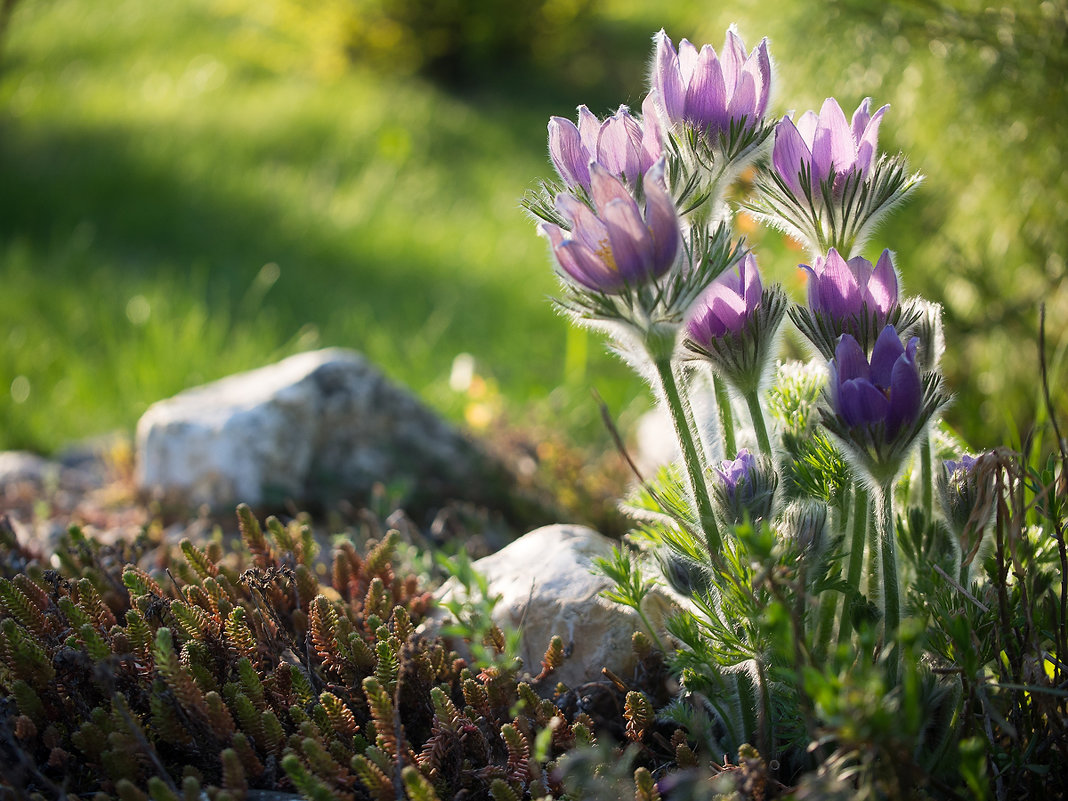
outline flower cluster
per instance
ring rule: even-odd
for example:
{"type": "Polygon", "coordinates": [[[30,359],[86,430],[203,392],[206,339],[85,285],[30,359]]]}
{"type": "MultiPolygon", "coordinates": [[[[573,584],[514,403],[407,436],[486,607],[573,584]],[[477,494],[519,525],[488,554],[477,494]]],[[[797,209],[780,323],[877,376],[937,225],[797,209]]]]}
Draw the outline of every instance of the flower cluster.
{"type": "MultiPolygon", "coordinates": [[[[850,644],[853,625],[876,626],[883,643],[895,643],[902,617],[895,507],[905,466],[916,456],[921,513],[933,519],[931,427],[947,400],[937,368],[943,344],[938,305],[904,296],[894,254],[884,249],[872,262],[862,248],[874,224],[921,180],[907,174],[903,157],[880,154],[878,136],[889,109],[864,100],[849,119],[833,97],[816,112],[766,122],[772,87],[771,60],[766,39],[749,52],[733,29],[720,51],[683,40],[677,49],[663,30],[656,37],[650,84],[639,119],[624,108],[602,122],[581,106],[577,124],[555,117],[549,124],[549,154],[563,185],[546,187],[547,197],[527,207],[544,220],[538,229],[549,240],[563,283],[561,303],[577,321],[609,331],[615,347],[650,381],[676,432],[682,468],[644,487],[628,507],[651,527],[640,535],[654,547],[668,583],[696,599],[702,623],[676,630],[689,649],[701,650],[701,630],[718,639],[707,647],[715,663],[726,650],[735,654],[729,673],[740,695],[739,708],[753,709],[759,690],[740,675],[758,676],[774,647],[765,642],[739,644],[737,629],[719,617],[734,599],[743,606],[755,596],[753,563],[788,551],[814,597],[833,591],[847,595],[799,601],[812,653],[831,654],[834,631],[840,644],[850,644]],[[807,298],[792,304],[779,284],[768,285],[747,242],[733,234],[728,184],[747,166],[755,166],[755,190],[740,202],[747,211],[805,243],[807,298]],[[806,375],[827,377],[822,390],[814,380],[792,389],[783,385],[795,371],[778,370],[773,402],[765,397],[787,315],[814,350],[806,375]],[[698,425],[693,409],[712,409],[715,420],[698,425]],[[774,141],[764,159],[760,145],[774,141]]],[[[970,463],[947,467],[942,481],[947,517],[955,527],[970,496],[970,463]]],[[[897,683],[897,651],[887,648],[886,680],[897,683]]],[[[757,740],[752,719],[731,723],[757,740]]]]}

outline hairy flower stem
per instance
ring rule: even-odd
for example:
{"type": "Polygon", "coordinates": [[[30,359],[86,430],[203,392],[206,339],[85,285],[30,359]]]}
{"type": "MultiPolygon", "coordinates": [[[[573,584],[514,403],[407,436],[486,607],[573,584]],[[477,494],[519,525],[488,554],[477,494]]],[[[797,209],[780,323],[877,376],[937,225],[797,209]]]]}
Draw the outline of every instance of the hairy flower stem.
{"type": "Polygon", "coordinates": [[[734,430],[733,416],[729,394],[725,384],[719,376],[715,375],[713,379],[714,388],[722,431],[724,452],[723,457],[731,460],[737,453],[737,449],[734,430]]]}
{"type": "Polygon", "coordinates": [[[758,719],[756,705],[756,700],[753,683],[753,678],[749,672],[742,670],[736,677],[738,693],[740,704],[745,742],[752,742],[761,738],[761,729],[758,719]]]}
{"type": "MultiPolygon", "coordinates": [[[[855,488],[852,532],[848,563],[847,582],[855,594],[859,594],[864,557],[866,534],[868,520],[869,494],[863,486],[858,484],[855,488]]],[[[840,621],[838,641],[839,645],[847,643],[851,634],[852,624],[850,616],[850,604],[852,599],[846,598],[840,621]]]]}
{"type": "Polygon", "coordinates": [[[749,409],[761,453],[769,459],[773,458],[770,441],[765,422],[758,395],[758,390],[755,389],[745,394],[745,399],[749,409]]]}
{"type": "Polygon", "coordinates": [[[933,518],[933,489],[934,477],[932,473],[932,445],[929,433],[925,433],[920,443],[920,477],[922,496],[922,505],[926,520],[930,522],[933,518]]]}
{"type": "Polygon", "coordinates": [[[716,523],[708,490],[704,477],[703,463],[698,453],[693,427],[678,388],[671,359],[655,359],[655,366],[661,383],[661,387],[681,449],[686,470],[690,492],[695,502],[702,530],[711,554],[718,554],[722,546],[721,536],[716,523]]]}
{"type": "Polygon", "coordinates": [[[883,607],[884,645],[895,641],[889,662],[889,678],[892,685],[896,684],[899,652],[896,642],[896,636],[900,621],[900,593],[897,564],[895,522],[893,508],[893,481],[886,483],[881,489],[879,524],[881,535],[881,544],[883,583],[882,591],[883,607]]]}
{"type": "MultiPolygon", "coordinates": [[[[840,600],[838,592],[825,591],[822,595],[820,602],[815,640],[816,644],[815,652],[817,660],[822,660],[826,658],[830,644],[835,616],[840,600]]],[[[844,487],[841,499],[830,507],[829,530],[836,532],[845,528],[847,520],[850,491],[848,487],[844,487]]],[[[841,577],[842,567],[841,563],[835,563],[835,577],[841,577]]]]}

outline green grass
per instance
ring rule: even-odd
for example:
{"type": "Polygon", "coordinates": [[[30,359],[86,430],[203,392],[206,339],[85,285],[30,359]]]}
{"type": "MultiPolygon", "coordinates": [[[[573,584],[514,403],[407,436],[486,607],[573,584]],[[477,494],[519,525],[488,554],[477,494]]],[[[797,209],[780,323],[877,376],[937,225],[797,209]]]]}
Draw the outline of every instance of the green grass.
{"type": "MultiPolygon", "coordinates": [[[[523,192],[546,170],[544,127],[548,114],[562,110],[542,86],[509,94],[489,86],[463,96],[417,80],[354,69],[328,81],[302,69],[276,68],[247,42],[270,40],[204,0],[164,5],[128,0],[27,3],[16,12],[0,76],[0,316],[5,320],[0,358],[0,447],[54,448],[72,439],[117,427],[129,429],[148,404],[189,386],[314,346],[354,347],[443,410],[456,416],[461,404],[446,387],[451,362],[458,353],[470,352],[516,408],[549,396],[563,379],[567,326],[546,301],[555,288],[546,249],[518,205],[523,192]]],[[[596,384],[618,411],[641,388],[595,344],[586,365],[571,366],[576,391],[556,396],[577,428],[596,426],[586,384],[596,384]]]]}

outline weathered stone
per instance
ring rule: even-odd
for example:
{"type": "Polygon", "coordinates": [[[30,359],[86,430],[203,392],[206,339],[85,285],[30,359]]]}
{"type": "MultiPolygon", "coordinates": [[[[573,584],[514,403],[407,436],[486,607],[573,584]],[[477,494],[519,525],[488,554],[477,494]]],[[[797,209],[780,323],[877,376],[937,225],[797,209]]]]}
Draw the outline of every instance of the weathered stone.
{"type": "MultiPolygon", "coordinates": [[[[584,526],[558,524],[535,529],[496,553],[474,562],[473,568],[487,579],[490,596],[501,596],[493,611],[493,621],[505,631],[522,626],[520,654],[526,669],[535,675],[541,670],[541,660],[553,635],[560,634],[570,655],[551,677],[572,687],[602,678],[601,667],[607,667],[622,677],[632,674],[636,661],[631,644],[633,632],[646,629],[635,611],[601,597],[600,593],[613,585],[607,577],[593,572],[596,557],[609,557],[615,542],[584,526]]],[[[664,620],[676,607],[668,595],[656,588],[644,601],[643,610],[662,638],[664,620]]],[[[456,579],[449,579],[436,594],[440,601],[463,600],[463,588],[456,579]]],[[[440,622],[450,614],[439,607],[436,622],[440,622]]]]}
{"type": "Polygon", "coordinates": [[[456,498],[485,501],[502,487],[503,473],[469,439],[435,415],[407,391],[391,383],[356,352],[335,348],[299,354],[267,367],[228,377],[152,405],[141,419],[137,431],[137,480],[140,488],[176,501],[222,508],[238,502],[273,504],[288,500],[302,502],[365,497],[378,481],[403,490],[404,500],[414,504],[433,498],[456,498]]]}
{"type": "Polygon", "coordinates": [[[50,480],[56,480],[61,468],[58,464],[35,454],[24,451],[2,451],[0,455],[0,487],[17,482],[31,482],[37,484],[42,484],[50,480]]]}

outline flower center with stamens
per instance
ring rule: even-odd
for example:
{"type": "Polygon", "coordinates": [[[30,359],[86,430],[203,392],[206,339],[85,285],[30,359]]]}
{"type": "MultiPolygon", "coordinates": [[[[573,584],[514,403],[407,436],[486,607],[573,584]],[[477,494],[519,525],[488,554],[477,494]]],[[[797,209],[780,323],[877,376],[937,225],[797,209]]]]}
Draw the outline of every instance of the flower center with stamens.
{"type": "Polygon", "coordinates": [[[612,253],[608,239],[606,238],[599,243],[599,248],[595,251],[595,255],[599,258],[612,270],[618,272],[618,267],[612,253]]]}

